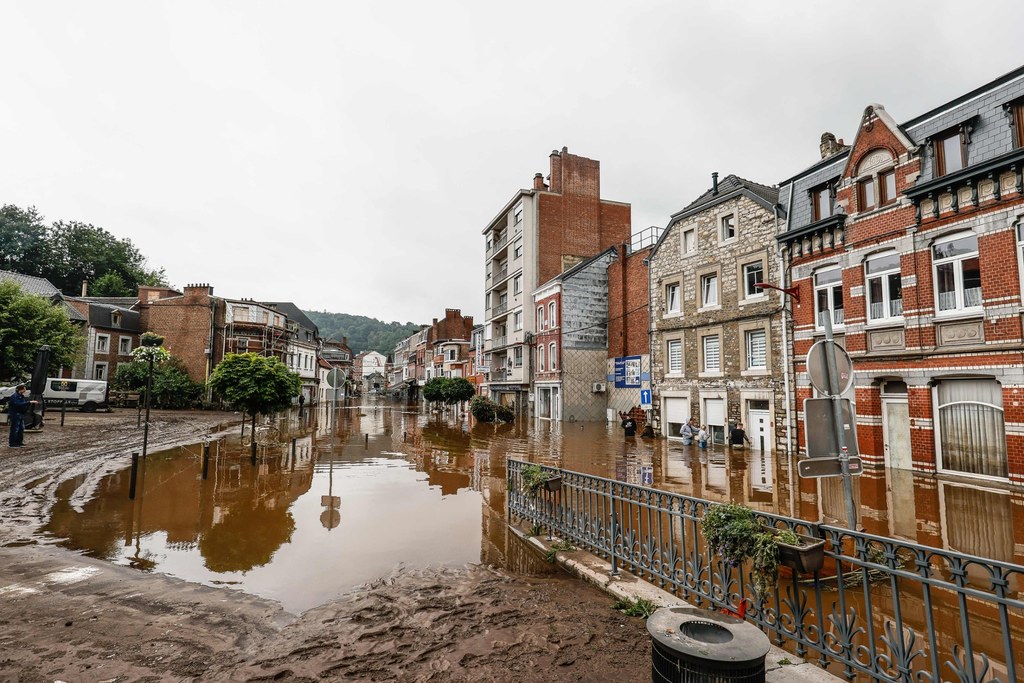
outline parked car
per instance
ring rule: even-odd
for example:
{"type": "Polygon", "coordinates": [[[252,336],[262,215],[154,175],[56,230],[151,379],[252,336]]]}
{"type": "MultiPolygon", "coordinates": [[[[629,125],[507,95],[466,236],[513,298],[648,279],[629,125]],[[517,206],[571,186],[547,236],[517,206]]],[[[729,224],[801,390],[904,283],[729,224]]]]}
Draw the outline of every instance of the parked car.
{"type": "MultiPolygon", "coordinates": [[[[85,412],[94,412],[99,409],[109,410],[109,387],[106,381],[96,380],[65,378],[47,378],[43,396],[45,407],[49,409],[62,406],[73,407],[85,412]]],[[[0,389],[0,398],[7,397],[13,394],[17,385],[0,389]]]]}

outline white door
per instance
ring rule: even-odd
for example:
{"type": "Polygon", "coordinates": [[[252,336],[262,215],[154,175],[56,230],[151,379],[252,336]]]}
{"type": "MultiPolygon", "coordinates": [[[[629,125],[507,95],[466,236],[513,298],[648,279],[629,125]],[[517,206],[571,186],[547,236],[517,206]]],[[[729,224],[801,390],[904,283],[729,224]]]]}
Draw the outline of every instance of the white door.
{"type": "Polygon", "coordinates": [[[751,448],[755,450],[768,451],[772,450],[770,415],[769,411],[750,409],[748,412],[748,419],[749,423],[746,430],[751,443],[751,448]]]}
{"type": "Polygon", "coordinates": [[[560,392],[558,387],[551,389],[551,416],[552,420],[559,421],[561,420],[560,392]]]}
{"type": "Polygon", "coordinates": [[[882,405],[884,442],[884,458],[886,467],[898,469],[912,469],[909,414],[909,405],[905,399],[883,399],[882,405]]]}

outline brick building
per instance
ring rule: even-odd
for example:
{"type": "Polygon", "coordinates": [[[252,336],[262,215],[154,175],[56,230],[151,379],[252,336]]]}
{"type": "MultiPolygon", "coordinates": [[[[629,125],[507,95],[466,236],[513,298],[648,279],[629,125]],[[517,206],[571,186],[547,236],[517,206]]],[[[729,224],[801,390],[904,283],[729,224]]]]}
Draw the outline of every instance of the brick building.
{"type": "Polygon", "coordinates": [[[173,355],[181,359],[190,377],[195,381],[206,383],[213,369],[227,353],[253,352],[272,356],[284,361],[287,352],[289,335],[286,316],[272,307],[250,300],[235,300],[214,296],[210,284],[193,284],[186,286],[181,294],[165,288],[139,287],[139,309],[141,330],[154,332],[165,338],[164,346],[173,355]]]}
{"type": "Polygon", "coordinates": [[[667,438],[680,438],[680,430],[691,416],[706,426],[714,443],[725,444],[732,424],[745,423],[753,448],[762,451],[777,450],[787,434],[786,412],[784,336],[779,293],[756,287],[757,283],[782,281],[775,243],[778,190],[731,175],[719,182],[715,173],[711,188],[672,217],[650,256],[650,290],[655,398],[655,424],[667,438]]]}
{"type": "MultiPolygon", "coordinates": [[[[652,227],[634,235],[630,245],[618,245],[615,257],[608,266],[607,318],[608,322],[606,382],[607,390],[607,420],[616,421],[619,413],[642,409],[640,389],[651,389],[650,325],[649,262],[654,245],[662,232],[662,228],[652,227]]],[[[645,413],[643,421],[649,421],[645,413]]]]}
{"type": "Polygon", "coordinates": [[[433,319],[432,325],[425,330],[426,338],[422,348],[425,366],[424,375],[426,380],[436,377],[466,377],[470,374],[469,363],[469,351],[474,325],[472,316],[463,316],[460,309],[445,309],[445,316],[441,319],[433,319]]]}
{"type": "MultiPolygon", "coordinates": [[[[1024,245],[1024,67],[900,125],[879,105],[869,105],[863,112],[851,147],[826,156],[831,140],[823,140],[823,160],[780,185],[780,199],[788,219],[778,238],[792,282],[800,291],[800,302],[793,305],[797,410],[812,393],[803,360],[812,342],[821,338],[823,317],[831,314],[837,337],[853,358],[858,445],[867,464],[1024,484],[1024,415],[1020,398],[1024,385],[1021,251],[1024,245]]],[[[797,412],[802,440],[803,415],[797,412]]]]}
{"type": "Polygon", "coordinates": [[[536,330],[536,318],[532,313],[533,294],[539,283],[547,282],[573,265],[591,257],[614,245],[627,242],[630,234],[630,205],[601,199],[600,188],[600,165],[598,161],[571,154],[564,148],[552,152],[549,158],[550,172],[547,181],[537,172],[532,188],[518,190],[483,231],[486,245],[484,363],[490,370],[482,391],[492,399],[524,410],[528,404],[531,371],[529,345],[536,330]]]}
{"type": "Polygon", "coordinates": [[[117,305],[87,298],[66,298],[67,304],[79,312],[86,321],[85,330],[86,346],[81,368],[76,367],[73,374],[78,377],[108,381],[113,379],[119,363],[132,361],[132,350],[138,346],[140,335],[142,331],[139,312],[123,305],[117,305]]]}

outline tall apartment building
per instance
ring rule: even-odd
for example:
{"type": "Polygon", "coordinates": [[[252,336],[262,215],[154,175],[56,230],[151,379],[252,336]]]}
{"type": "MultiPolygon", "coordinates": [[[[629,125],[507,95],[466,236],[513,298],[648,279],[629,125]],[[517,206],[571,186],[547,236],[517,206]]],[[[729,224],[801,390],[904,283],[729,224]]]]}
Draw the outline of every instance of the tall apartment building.
{"type": "Polygon", "coordinates": [[[483,231],[485,242],[485,292],[484,367],[489,369],[481,393],[506,405],[515,405],[521,412],[528,407],[535,350],[536,318],[533,314],[533,294],[539,283],[545,283],[574,265],[596,255],[609,247],[629,242],[631,223],[630,204],[600,199],[600,162],[572,154],[564,147],[549,156],[550,171],[546,181],[540,172],[535,175],[532,188],[518,190],[483,231]]]}

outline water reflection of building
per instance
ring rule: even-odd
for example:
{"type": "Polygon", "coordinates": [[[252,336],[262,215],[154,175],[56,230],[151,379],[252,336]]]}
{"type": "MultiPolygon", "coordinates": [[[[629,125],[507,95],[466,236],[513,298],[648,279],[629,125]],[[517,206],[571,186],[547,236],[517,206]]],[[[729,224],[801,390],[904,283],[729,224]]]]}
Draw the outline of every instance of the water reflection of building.
{"type": "Polygon", "coordinates": [[[127,470],[109,475],[97,483],[92,498],[77,509],[69,503],[77,485],[74,481],[62,487],[46,530],[66,540],[70,546],[107,559],[116,559],[119,546],[163,535],[165,547],[171,550],[198,548],[207,566],[214,571],[243,571],[267,562],[276,549],[288,540],[295,525],[288,511],[292,503],[309,489],[313,477],[308,437],[296,443],[294,458],[286,445],[261,456],[261,461],[254,469],[240,445],[216,442],[212,446],[207,480],[202,480],[201,446],[195,445],[150,455],[143,463],[136,500],[129,502],[127,470]]]}

